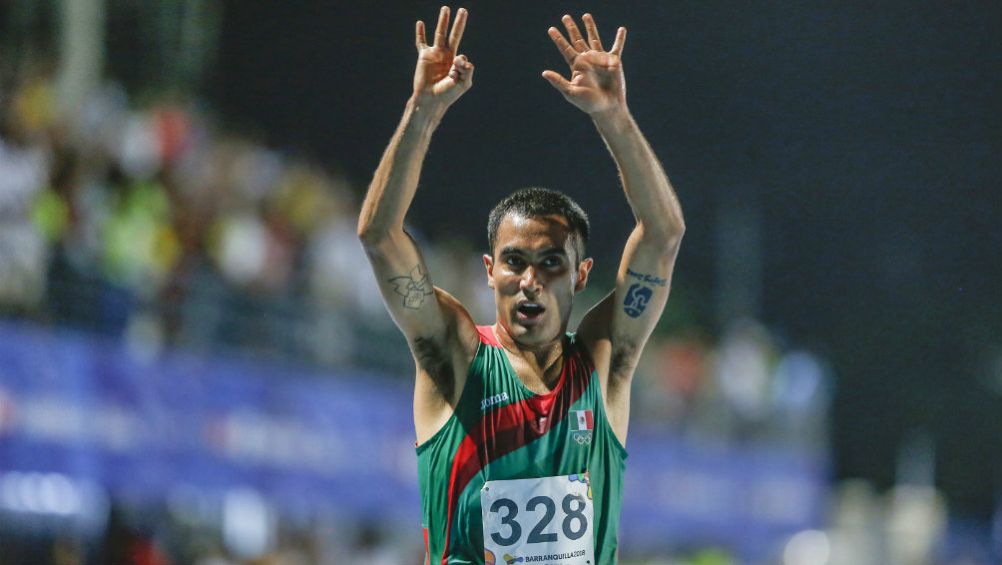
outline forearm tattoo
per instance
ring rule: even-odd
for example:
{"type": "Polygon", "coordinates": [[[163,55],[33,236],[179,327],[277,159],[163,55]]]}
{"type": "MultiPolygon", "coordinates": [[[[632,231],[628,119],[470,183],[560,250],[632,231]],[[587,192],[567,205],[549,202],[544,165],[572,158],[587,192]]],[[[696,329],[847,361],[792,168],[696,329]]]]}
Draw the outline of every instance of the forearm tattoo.
{"type": "Polygon", "coordinates": [[[408,275],[398,276],[387,280],[395,285],[394,291],[403,297],[403,307],[410,309],[419,309],[425,302],[427,297],[434,294],[433,288],[429,281],[427,273],[419,263],[411,271],[408,275]]]}
{"type": "Polygon", "coordinates": [[[653,294],[653,290],[649,287],[638,284],[633,284],[628,290],[623,304],[624,312],[631,317],[636,318],[640,316],[646,308],[653,294]]]}
{"type": "Polygon", "coordinates": [[[658,277],[651,275],[638,273],[627,268],[627,275],[637,279],[645,283],[656,285],[654,286],[666,287],[668,283],[667,279],[658,277]]]}
{"type": "Polygon", "coordinates": [[[668,283],[667,279],[648,274],[644,274],[633,271],[627,268],[627,275],[643,282],[632,284],[626,294],[623,305],[624,312],[631,317],[636,318],[640,316],[645,310],[653,295],[653,290],[649,285],[667,287],[668,283]]]}

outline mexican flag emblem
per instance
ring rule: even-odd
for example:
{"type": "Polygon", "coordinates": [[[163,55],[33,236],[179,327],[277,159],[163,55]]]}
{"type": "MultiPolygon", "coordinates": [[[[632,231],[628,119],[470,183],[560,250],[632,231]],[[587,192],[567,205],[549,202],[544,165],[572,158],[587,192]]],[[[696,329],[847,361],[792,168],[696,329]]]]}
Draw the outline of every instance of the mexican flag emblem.
{"type": "Polygon", "coordinates": [[[588,431],[593,430],[594,423],[592,410],[576,410],[574,411],[570,411],[571,419],[571,431],[588,431]]]}
{"type": "Polygon", "coordinates": [[[573,410],[568,413],[569,419],[570,435],[579,445],[587,445],[591,443],[594,424],[593,414],[592,410],[573,410]]]}

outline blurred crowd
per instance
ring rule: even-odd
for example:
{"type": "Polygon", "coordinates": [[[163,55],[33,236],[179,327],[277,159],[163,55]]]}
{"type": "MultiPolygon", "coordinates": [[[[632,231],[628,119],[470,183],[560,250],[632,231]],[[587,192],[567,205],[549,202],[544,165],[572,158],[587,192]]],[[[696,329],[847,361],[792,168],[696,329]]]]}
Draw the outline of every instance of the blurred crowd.
{"type": "MultiPolygon", "coordinates": [[[[106,83],[71,112],[58,111],[50,76],[29,73],[3,92],[0,107],[0,312],[119,337],[153,355],[167,345],[214,354],[225,351],[268,356],[331,368],[363,367],[410,378],[412,360],[385,310],[355,233],[360,187],[315,164],[219,128],[195,101],[169,95],[147,104],[135,104],[118,84],[106,83]]],[[[655,334],[640,372],[639,417],[717,436],[823,444],[824,410],[829,394],[825,368],[809,353],[786,350],[762,325],[745,320],[732,325],[715,344],[700,330],[655,334]]],[[[456,239],[421,243],[436,284],[459,296],[481,324],[493,320],[493,301],[475,244],[456,239]]],[[[581,302],[596,301],[602,291],[594,289],[581,302]]]]}
{"type": "MultiPolygon", "coordinates": [[[[359,190],[330,170],[219,127],[197,103],[180,96],[165,96],[144,105],[131,100],[123,88],[110,82],[90,94],[83,104],[69,112],[58,109],[51,77],[41,72],[19,77],[0,97],[0,314],[120,338],[145,355],[155,356],[167,346],[207,354],[254,355],[336,369],[358,367],[410,378],[413,362],[384,308],[355,233],[359,190]]],[[[716,344],[700,331],[656,333],[638,375],[636,416],[643,422],[718,441],[770,441],[824,453],[829,379],[822,364],[806,352],[786,351],[768,331],[750,320],[734,324],[716,344]]],[[[437,284],[459,296],[481,323],[493,319],[493,302],[475,245],[459,240],[421,243],[437,284]]],[[[232,563],[215,545],[198,546],[198,536],[185,536],[186,544],[157,546],[134,535],[115,514],[109,522],[101,551],[126,552],[114,562],[145,564],[187,562],[217,565],[232,563]]],[[[86,563],[84,545],[59,539],[40,559],[53,563],[86,563]]],[[[371,552],[394,552],[374,528],[361,527],[351,543],[371,552]]],[[[288,563],[321,562],[291,550],[244,563],[288,563]]],[[[382,562],[406,562],[396,553],[382,562]]],[[[375,556],[353,562],[379,563],[375,556]]],[[[582,300],[597,300],[598,291],[582,300]]]]}
{"type": "Polygon", "coordinates": [[[356,193],[343,180],[302,159],[291,157],[250,139],[221,132],[194,103],[171,95],[140,108],[132,105],[123,89],[112,82],[95,91],[70,114],[57,111],[51,80],[42,74],[25,78],[3,95],[0,156],[0,309],[114,336],[138,336],[146,348],[175,344],[211,352],[228,347],[264,353],[272,352],[329,366],[350,365],[362,346],[355,337],[385,330],[385,314],[354,234],[356,193]]]}
{"type": "MultiPolygon", "coordinates": [[[[51,77],[40,71],[19,77],[0,92],[0,315],[90,332],[122,340],[141,354],[154,357],[168,347],[209,355],[252,355],[333,369],[365,368],[409,379],[414,371],[406,346],[385,310],[355,232],[361,188],[317,164],[220,127],[196,101],[174,94],[140,104],[115,83],[107,82],[70,111],[58,107],[51,77]]],[[[826,411],[831,391],[826,367],[810,353],[790,350],[760,324],[747,320],[733,323],[715,340],[697,328],[655,334],[638,371],[635,420],[708,442],[781,444],[823,456],[826,451],[826,411]]],[[[374,525],[348,521],[335,536],[318,535],[309,527],[241,560],[210,526],[186,532],[168,512],[111,513],[99,538],[53,538],[43,543],[6,541],[7,551],[0,551],[0,565],[23,562],[65,564],[98,562],[136,565],[197,564],[404,563],[420,560],[421,548],[405,547],[374,525]],[[317,548],[322,539],[338,539],[338,547],[317,548]]],[[[459,296],[481,324],[493,320],[493,297],[485,283],[477,245],[459,239],[420,243],[436,284],[459,296]]],[[[722,550],[696,551],[684,563],[731,564],[722,550]]],[[[581,303],[597,300],[603,291],[593,288],[581,303]]]]}
{"type": "MultiPolygon", "coordinates": [[[[175,94],[140,103],[114,82],[106,83],[69,112],[57,106],[51,77],[40,71],[21,76],[0,91],[0,315],[120,338],[141,354],[155,356],[167,346],[197,353],[263,356],[334,369],[363,368],[410,379],[413,369],[406,347],[385,310],[355,232],[360,189],[329,169],[220,127],[196,101],[175,94]]],[[[827,450],[827,407],[832,393],[827,367],[809,352],[790,349],[759,323],[746,319],[727,325],[716,339],[699,328],[656,332],[638,370],[635,421],[708,443],[777,444],[823,457],[827,450]]],[[[112,513],[99,545],[59,538],[51,545],[28,544],[36,553],[0,560],[0,565],[22,562],[63,564],[97,562],[155,565],[172,563],[227,564],[289,564],[331,562],[331,555],[351,555],[338,563],[407,563],[406,556],[420,557],[420,548],[398,548],[383,531],[356,522],[343,548],[310,555],[312,545],[295,536],[288,548],[277,542],[256,557],[240,560],[223,550],[224,544],[193,534],[168,543],[136,533],[135,524],[112,513]],[[91,561],[96,552],[115,554],[91,561]]],[[[461,298],[481,324],[493,319],[493,298],[485,283],[477,245],[458,240],[420,243],[437,284],[461,298]]],[[[731,564],[725,551],[699,551],[674,563],[731,564]]],[[[595,301],[602,291],[594,288],[581,302],[595,301]]]]}

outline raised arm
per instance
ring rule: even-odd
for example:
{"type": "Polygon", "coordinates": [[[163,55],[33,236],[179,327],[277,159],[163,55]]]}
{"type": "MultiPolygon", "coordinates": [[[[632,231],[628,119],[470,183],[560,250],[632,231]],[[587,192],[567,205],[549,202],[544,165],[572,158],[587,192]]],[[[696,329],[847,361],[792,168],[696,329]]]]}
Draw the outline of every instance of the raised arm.
{"type": "Polygon", "coordinates": [[[626,40],[626,28],[620,27],[610,51],[604,51],[593,17],[585,13],[586,40],[570,15],[562,18],[570,42],[554,27],[549,28],[549,34],[571,68],[572,74],[569,80],[553,71],[544,71],[543,75],[566,99],[591,117],[618,167],[626,196],[637,222],[626,244],[619,268],[614,291],[585,315],[578,332],[592,350],[601,375],[605,378],[606,401],[614,429],[621,440],[625,441],[629,406],[628,387],[642,349],[654,328],[666,304],[674,264],[685,227],[679,202],[658,159],[629,112],[621,57],[626,40]]]}
{"type": "Polygon", "coordinates": [[[464,55],[456,55],[465,27],[467,12],[460,8],[449,34],[450,10],[442,7],[432,45],[427,45],[424,22],[416,22],[415,36],[418,55],[412,92],[401,121],[382,157],[363,203],[358,225],[358,233],[368,256],[390,314],[407,338],[418,365],[419,383],[417,390],[419,400],[423,395],[432,400],[438,397],[451,402],[458,393],[451,370],[456,344],[476,338],[463,339],[456,334],[457,317],[465,315],[465,310],[449,295],[434,287],[424,261],[416,245],[404,228],[404,217],[415,195],[423,162],[433,133],[450,105],[471,87],[474,68],[464,55]]]}

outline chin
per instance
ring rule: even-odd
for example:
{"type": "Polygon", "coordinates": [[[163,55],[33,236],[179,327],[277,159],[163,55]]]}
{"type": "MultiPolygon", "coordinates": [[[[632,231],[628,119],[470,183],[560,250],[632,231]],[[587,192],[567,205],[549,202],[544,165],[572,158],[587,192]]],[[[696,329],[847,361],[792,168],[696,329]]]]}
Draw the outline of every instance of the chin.
{"type": "Polygon", "coordinates": [[[517,322],[511,322],[510,326],[510,334],[514,340],[518,343],[526,345],[537,345],[549,343],[562,337],[559,327],[552,327],[548,324],[541,324],[523,325],[517,322]]]}

